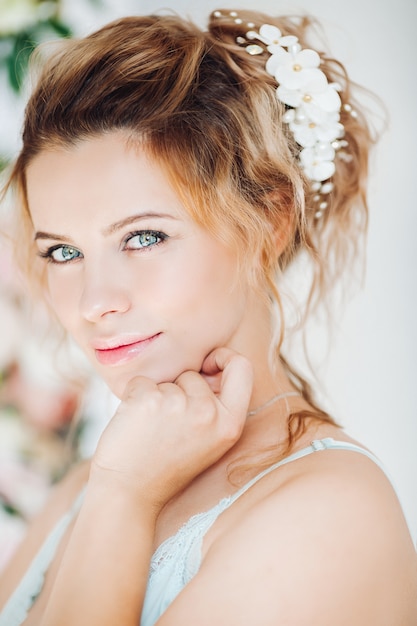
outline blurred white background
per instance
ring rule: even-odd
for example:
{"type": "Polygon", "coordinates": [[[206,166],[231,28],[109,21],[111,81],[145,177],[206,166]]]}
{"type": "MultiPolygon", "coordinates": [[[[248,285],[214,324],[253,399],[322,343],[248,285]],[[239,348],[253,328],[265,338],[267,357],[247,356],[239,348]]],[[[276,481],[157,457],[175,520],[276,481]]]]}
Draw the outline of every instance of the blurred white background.
{"type": "MultiPolygon", "coordinates": [[[[335,0],[304,0],[300,2],[261,0],[241,0],[227,9],[252,8],[274,14],[286,13],[310,13],[320,18],[325,28],[330,52],[347,66],[351,77],[381,97],[389,112],[389,125],[373,157],[370,186],[370,222],[365,285],[337,315],[338,322],[331,353],[319,369],[327,406],[348,431],[374,451],[384,464],[397,490],[415,540],[417,536],[417,422],[414,404],[414,391],[417,386],[417,333],[415,325],[417,249],[415,243],[417,221],[414,194],[416,185],[415,162],[417,91],[415,76],[417,8],[416,0],[352,0],[348,3],[335,0]]],[[[203,24],[208,13],[215,8],[223,8],[217,1],[207,0],[106,0],[100,9],[82,0],[67,1],[64,14],[76,34],[86,34],[108,20],[131,13],[148,13],[161,9],[170,8],[203,24]]],[[[21,101],[5,91],[2,85],[0,97],[0,144],[3,152],[13,155],[17,150],[22,107],[21,101]]],[[[311,345],[320,354],[322,333],[313,327],[311,345]]]]}

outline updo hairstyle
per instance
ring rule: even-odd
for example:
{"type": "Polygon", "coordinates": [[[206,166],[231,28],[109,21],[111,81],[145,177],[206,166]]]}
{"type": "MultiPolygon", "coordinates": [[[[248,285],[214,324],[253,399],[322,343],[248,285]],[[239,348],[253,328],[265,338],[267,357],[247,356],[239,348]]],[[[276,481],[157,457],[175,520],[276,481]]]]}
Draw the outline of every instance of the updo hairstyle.
{"type": "MultiPolygon", "coordinates": [[[[211,16],[207,32],[173,14],[119,19],[84,38],[65,40],[41,47],[33,61],[38,78],[26,108],[23,131],[23,146],[12,171],[9,184],[16,192],[20,237],[17,253],[20,263],[34,270],[34,249],[32,228],[26,194],[26,168],[41,151],[72,146],[81,140],[116,131],[123,132],[129,144],[142,146],[165,170],[174,188],[191,216],[238,252],[242,267],[249,271],[253,286],[280,306],[279,287],[281,275],[302,254],[311,259],[312,277],[305,309],[307,314],[315,302],[323,300],[349,261],[366,229],[367,213],[365,190],[368,166],[368,154],[373,138],[359,106],[354,101],[350,82],[342,65],[318,49],[322,62],[320,68],[330,81],[340,83],[340,98],[357,112],[354,116],[342,107],[341,120],[345,130],[348,158],[336,158],[336,171],[332,179],[334,187],[322,217],[317,219],[312,208],[312,190],[298,162],[299,147],[282,119],[286,107],[276,99],[276,82],[265,70],[265,54],[253,57],[235,40],[248,30],[247,24],[252,22],[257,30],[265,22],[276,26],[286,35],[296,35],[303,47],[311,47],[307,36],[313,21],[308,18],[273,17],[250,11],[238,11],[241,24],[230,18],[230,10],[221,12],[223,17],[211,16]],[[28,240],[21,241],[23,226],[28,240]]],[[[309,385],[286,364],[287,369],[307,400],[313,402],[309,385]]],[[[279,356],[285,325],[281,314],[281,335],[275,350],[279,356]]],[[[331,419],[317,407],[316,418],[331,419]]],[[[298,413],[297,433],[304,416],[298,413]]]]}

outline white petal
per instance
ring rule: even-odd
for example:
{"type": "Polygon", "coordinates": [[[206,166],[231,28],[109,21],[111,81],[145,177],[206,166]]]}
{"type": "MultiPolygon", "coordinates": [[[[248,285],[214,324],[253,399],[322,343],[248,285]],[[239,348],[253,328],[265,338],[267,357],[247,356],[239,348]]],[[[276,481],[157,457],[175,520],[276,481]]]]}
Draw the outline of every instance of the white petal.
{"type": "Polygon", "coordinates": [[[299,64],[304,68],[317,68],[320,64],[320,56],[316,51],[308,49],[304,49],[297,54],[295,58],[295,62],[299,64]]]}
{"type": "Polygon", "coordinates": [[[339,138],[343,132],[343,126],[340,124],[335,124],[331,125],[326,125],[322,126],[318,125],[317,128],[317,137],[320,141],[324,142],[328,142],[330,143],[339,138]]]}
{"type": "Polygon", "coordinates": [[[305,76],[309,76],[309,82],[305,84],[305,89],[306,93],[313,94],[324,92],[328,89],[328,84],[327,79],[325,75],[321,70],[315,68],[312,68],[304,70],[305,76]]]}
{"type": "Polygon", "coordinates": [[[303,69],[299,71],[295,71],[293,62],[289,63],[286,63],[278,67],[275,73],[275,79],[281,84],[290,89],[302,89],[304,93],[308,93],[307,86],[314,84],[322,80],[320,76],[321,72],[319,70],[311,68],[303,69]]]}
{"type": "Polygon", "coordinates": [[[287,35],[289,36],[285,36],[281,37],[279,42],[281,46],[285,46],[286,47],[291,46],[297,44],[298,40],[299,39],[295,36],[287,35]]]}
{"type": "Polygon", "coordinates": [[[313,147],[315,144],[317,139],[316,138],[315,130],[310,128],[306,125],[298,125],[294,123],[290,127],[293,132],[295,140],[297,143],[305,148],[313,147]]]}
{"type": "Polygon", "coordinates": [[[303,167],[307,167],[311,165],[314,161],[316,155],[315,154],[314,150],[311,148],[305,148],[305,149],[301,151],[299,156],[301,163],[303,167]]]}
{"type": "Polygon", "coordinates": [[[318,181],[324,181],[332,177],[335,171],[335,164],[331,161],[323,161],[312,165],[309,177],[313,180],[318,181]]]}
{"type": "Polygon", "coordinates": [[[275,43],[267,45],[267,51],[272,55],[281,53],[281,51],[285,52],[284,48],[278,43],[275,43]]]}
{"type": "Polygon", "coordinates": [[[298,107],[302,100],[302,94],[300,91],[288,89],[281,84],[276,90],[278,99],[285,104],[292,107],[298,107]]]}
{"type": "Polygon", "coordinates": [[[276,77],[276,73],[279,67],[281,67],[286,61],[287,56],[289,56],[287,52],[283,48],[274,46],[275,50],[267,60],[265,67],[267,72],[272,76],[276,77]]]}
{"type": "Polygon", "coordinates": [[[326,125],[328,122],[328,113],[324,112],[320,107],[316,106],[314,99],[309,102],[302,101],[303,110],[310,121],[318,125],[326,125]]]}
{"type": "Polygon", "coordinates": [[[335,82],[331,82],[333,83],[329,83],[329,87],[330,86],[337,91],[342,91],[342,87],[339,83],[335,82]]]}
{"type": "Polygon", "coordinates": [[[328,87],[326,91],[319,93],[314,94],[314,99],[315,103],[321,107],[325,111],[330,112],[339,111],[341,106],[341,102],[339,94],[335,90],[330,87],[328,87]]]}
{"type": "Polygon", "coordinates": [[[315,149],[316,157],[317,159],[325,161],[332,161],[335,157],[335,151],[333,147],[329,143],[323,142],[317,145],[315,149]]]}
{"type": "Polygon", "coordinates": [[[269,44],[270,43],[276,42],[280,39],[282,34],[280,30],[275,26],[267,24],[263,24],[259,29],[259,33],[264,41],[269,44]]]}
{"type": "Polygon", "coordinates": [[[304,170],[306,175],[310,180],[322,182],[328,179],[334,174],[335,168],[333,161],[322,161],[316,157],[314,149],[310,148],[306,148],[300,152],[300,157],[301,165],[304,170]]]}

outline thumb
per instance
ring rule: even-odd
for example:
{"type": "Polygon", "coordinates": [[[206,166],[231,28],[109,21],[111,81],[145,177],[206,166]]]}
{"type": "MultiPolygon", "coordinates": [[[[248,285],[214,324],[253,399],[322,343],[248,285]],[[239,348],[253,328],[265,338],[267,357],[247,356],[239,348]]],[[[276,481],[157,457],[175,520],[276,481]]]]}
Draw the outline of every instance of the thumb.
{"type": "Polygon", "coordinates": [[[209,378],[220,374],[218,399],[227,411],[235,415],[246,414],[252,392],[253,380],[253,370],[250,361],[245,357],[228,348],[218,348],[209,354],[203,363],[201,373],[209,378]]]}

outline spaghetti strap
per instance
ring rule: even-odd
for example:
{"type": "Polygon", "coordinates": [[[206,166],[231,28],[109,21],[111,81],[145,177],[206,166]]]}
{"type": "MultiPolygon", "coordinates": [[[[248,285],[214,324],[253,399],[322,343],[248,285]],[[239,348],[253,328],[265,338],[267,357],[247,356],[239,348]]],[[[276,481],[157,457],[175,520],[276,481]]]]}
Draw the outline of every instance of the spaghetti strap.
{"type": "Polygon", "coordinates": [[[203,512],[194,515],[174,534],[161,543],[152,556],[149,580],[142,615],[141,626],[152,626],[189,581],[195,576],[201,566],[203,540],[209,530],[221,514],[233,504],[241,496],[265,476],[282,466],[311,454],[329,450],[345,450],[360,453],[368,457],[380,467],[381,463],[375,456],[365,449],[357,445],[341,441],[336,441],[332,437],[319,440],[312,441],[310,445],[296,452],[267,468],[258,474],[235,493],[222,499],[213,507],[203,512]]]}
{"type": "Polygon", "coordinates": [[[52,561],[56,553],[58,547],[65,532],[77,513],[81,505],[85,489],[83,489],[79,494],[68,512],[61,517],[30,564],[19,584],[5,605],[0,613],[0,626],[17,626],[21,624],[26,620],[29,611],[43,588],[45,576],[52,561]]]}
{"type": "MultiPolygon", "coordinates": [[[[241,496],[265,476],[284,465],[314,453],[330,450],[344,450],[356,452],[365,455],[374,462],[386,473],[379,460],[371,453],[358,445],[328,438],[312,441],[310,445],[296,452],[263,470],[235,493],[224,498],[209,510],[192,516],[175,534],[164,541],[156,550],[152,557],[148,585],[141,622],[142,626],[149,626],[155,623],[156,619],[198,570],[201,562],[201,547],[204,536],[222,512],[228,508],[241,496]]],[[[43,586],[45,575],[53,559],[59,544],[65,532],[81,505],[85,489],[83,489],[67,514],[62,517],[50,534],[0,615],[0,626],[19,626],[25,620],[30,609],[43,586]]]]}
{"type": "Polygon", "coordinates": [[[384,473],[387,474],[385,469],[377,457],[363,447],[348,442],[336,440],[330,437],[312,441],[310,445],[288,456],[267,468],[258,474],[230,497],[229,506],[234,502],[254,485],[265,476],[284,465],[309,455],[313,453],[328,450],[344,450],[356,452],[365,455],[381,468],[384,473]]]}

